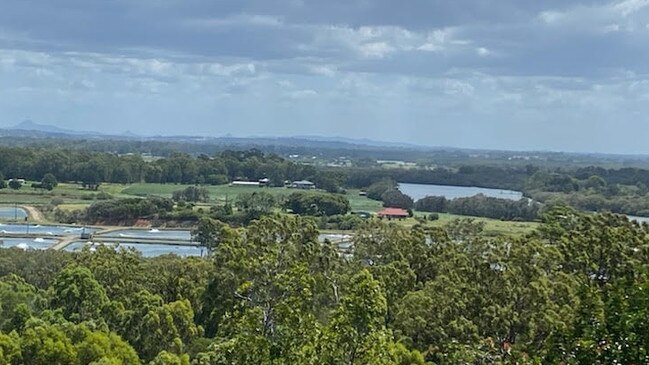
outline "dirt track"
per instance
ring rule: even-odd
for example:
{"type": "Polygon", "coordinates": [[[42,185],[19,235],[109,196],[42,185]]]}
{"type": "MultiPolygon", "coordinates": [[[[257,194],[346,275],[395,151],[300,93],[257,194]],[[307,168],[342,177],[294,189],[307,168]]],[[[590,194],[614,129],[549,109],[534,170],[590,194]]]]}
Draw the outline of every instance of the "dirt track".
{"type": "Polygon", "coordinates": [[[26,210],[32,222],[37,222],[39,223],[46,222],[46,220],[41,212],[36,208],[32,206],[24,205],[20,207],[26,210]]]}

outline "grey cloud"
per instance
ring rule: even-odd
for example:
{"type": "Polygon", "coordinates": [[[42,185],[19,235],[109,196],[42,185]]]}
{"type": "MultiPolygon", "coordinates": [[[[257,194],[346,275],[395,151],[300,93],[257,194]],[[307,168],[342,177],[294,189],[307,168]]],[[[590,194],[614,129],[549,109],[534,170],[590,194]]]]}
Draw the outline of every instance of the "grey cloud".
{"type": "MultiPolygon", "coordinates": [[[[627,126],[649,111],[649,47],[649,7],[646,0],[566,1],[510,0],[485,1],[463,0],[415,0],[398,3],[392,0],[217,0],[110,0],[4,0],[0,17],[0,111],[13,121],[28,114],[38,121],[64,120],[73,125],[95,117],[100,127],[144,131],[146,118],[157,121],[163,134],[178,133],[176,119],[192,119],[192,129],[199,133],[226,134],[333,134],[348,127],[351,136],[472,147],[544,147],[576,150],[589,148],[572,138],[552,136],[551,128],[563,128],[566,134],[581,132],[610,150],[644,150],[640,144],[616,144],[604,138],[618,121],[627,126]],[[537,137],[526,146],[521,140],[532,135],[537,137]],[[592,123],[602,129],[585,128],[592,123]]],[[[635,129],[648,130],[639,122],[635,129]]]]}

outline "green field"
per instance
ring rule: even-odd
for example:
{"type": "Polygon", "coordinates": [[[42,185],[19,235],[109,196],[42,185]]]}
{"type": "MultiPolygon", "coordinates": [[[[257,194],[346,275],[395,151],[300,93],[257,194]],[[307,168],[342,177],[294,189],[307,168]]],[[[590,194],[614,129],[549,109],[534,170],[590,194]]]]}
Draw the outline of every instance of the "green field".
{"type": "MultiPolygon", "coordinates": [[[[484,232],[488,235],[493,236],[504,234],[507,234],[517,236],[528,234],[537,227],[538,227],[539,223],[533,222],[527,222],[505,221],[494,219],[478,217],[470,217],[477,221],[485,222],[484,232]]],[[[441,226],[446,224],[452,220],[462,218],[467,218],[467,216],[453,215],[455,214],[439,213],[439,220],[431,222],[431,225],[436,226],[441,226]]],[[[412,221],[416,222],[413,218],[412,221]]]]}
{"type": "Polygon", "coordinates": [[[79,184],[61,183],[51,191],[31,188],[31,182],[26,182],[24,186],[18,190],[7,188],[0,190],[0,204],[13,204],[44,205],[49,204],[55,198],[62,199],[65,204],[90,204],[97,193],[102,192],[108,193],[116,197],[125,197],[121,192],[127,186],[119,184],[102,184],[99,189],[95,191],[84,189],[79,184]]]}

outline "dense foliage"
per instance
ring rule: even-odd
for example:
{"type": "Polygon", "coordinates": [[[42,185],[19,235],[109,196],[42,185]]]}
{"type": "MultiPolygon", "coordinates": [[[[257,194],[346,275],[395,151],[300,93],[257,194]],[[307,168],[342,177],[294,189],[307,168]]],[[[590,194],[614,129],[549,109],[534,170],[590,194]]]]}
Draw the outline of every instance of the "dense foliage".
{"type": "Polygon", "coordinates": [[[108,248],[74,254],[52,251],[0,250],[0,364],[396,364],[582,364],[645,364],[649,355],[649,275],[649,228],[615,215],[586,215],[564,208],[554,208],[534,234],[516,239],[505,237],[488,238],[480,234],[481,226],[464,219],[439,230],[420,226],[409,229],[377,221],[365,222],[356,232],[350,256],[342,257],[331,243],[319,243],[315,221],[294,216],[269,216],[254,222],[244,229],[234,229],[214,221],[202,221],[202,241],[211,248],[210,258],[182,258],[171,256],[146,259],[131,251],[115,251],[108,248]]]}
{"type": "Polygon", "coordinates": [[[130,154],[119,155],[110,153],[71,149],[44,149],[9,147],[0,147],[0,169],[7,178],[22,178],[39,182],[46,174],[51,173],[60,181],[77,181],[92,186],[102,182],[123,183],[144,182],[198,184],[223,184],[236,179],[255,180],[267,177],[271,179],[271,184],[282,185],[285,180],[297,180],[312,177],[317,173],[312,166],[296,164],[285,160],[276,155],[266,155],[257,150],[243,151],[224,151],[214,156],[201,155],[196,157],[176,152],[165,158],[160,158],[147,161],[142,156],[130,154]]]}
{"type": "Polygon", "coordinates": [[[172,194],[172,198],[174,201],[193,202],[209,202],[209,194],[208,190],[203,187],[193,186],[188,186],[187,188],[180,190],[174,191],[172,194]]]}
{"type": "Polygon", "coordinates": [[[525,198],[515,201],[507,199],[495,198],[479,194],[473,197],[463,198],[447,199],[443,197],[435,196],[428,196],[417,201],[414,206],[416,210],[426,212],[452,213],[453,214],[484,217],[507,220],[524,220],[529,221],[537,219],[540,209],[540,205],[525,198]]]}
{"type": "Polygon", "coordinates": [[[154,214],[165,212],[170,212],[174,207],[173,201],[169,199],[156,197],[150,197],[146,199],[134,198],[114,200],[100,201],[95,202],[87,208],[81,221],[87,223],[110,223],[127,222],[136,219],[150,216],[154,214]]]}
{"type": "Polygon", "coordinates": [[[306,192],[295,192],[287,196],[284,204],[286,208],[297,214],[306,215],[319,216],[323,215],[326,216],[346,214],[350,211],[350,203],[344,196],[335,194],[330,194],[306,192]]]}

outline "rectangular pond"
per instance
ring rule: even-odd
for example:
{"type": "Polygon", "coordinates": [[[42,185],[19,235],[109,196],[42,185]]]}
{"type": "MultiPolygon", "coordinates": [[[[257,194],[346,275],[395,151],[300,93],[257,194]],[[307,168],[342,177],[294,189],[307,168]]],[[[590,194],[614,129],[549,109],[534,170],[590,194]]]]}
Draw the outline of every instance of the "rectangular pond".
{"type": "Polygon", "coordinates": [[[56,239],[42,238],[0,238],[0,248],[9,248],[14,247],[19,248],[25,250],[35,249],[36,250],[42,250],[46,249],[50,247],[58,241],[56,239]]]}
{"type": "MultiPolygon", "coordinates": [[[[84,228],[85,227],[47,225],[29,224],[0,224],[0,234],[36,234],[48,236],[53,235],[80,235],[84,228]]],[[[96,229],[86,227],[84,232],[94,232],[96,229]]]]}
{"type": "Polygon", "coordinates": [[[0,207],[0,219],[4,220],[13,219],[23,219],[27,217],[27,213],[23,208],[7,207],[0,207]]]}
{"type": "Polygon", "coordinates": [[[107,237],[112,237],[117,238],[122,237],[127,238],[160,239],[191,241],[191,231],[187,230],[164,230],[152,229],[148,230],[138,229],[122,229],[103,234],[100,236],[107,237]]]}
{"type": "MultiPolygon", "coordinates": [[[[117,248],[121,248],[128,249],[132,248],[142,253],[143,257],[152,257],[169,254],[173,254],[184,257],[191,256],[201,256],[206,254],[206,249],[198,246],[182,245],[172,245],[152,243],[103,243],[105,245],[117,248]]],[[[73,252],[80,251],[85,246],[89,246],[91,251],[95,250],[99,243],[83,242],[74,242],[64,248],[65,251],[73,252]]]]}
{"type": "Polygon", "coordinates": [[[415,201],[423,198],[427,196],[442,196],[448,199],[471,197],[480,194],[490,197],[513,200],[519,200],[524,197],[521,192],[509,190],[474,187],[422,184],[400,183],[398,185],[400,191],[404,194],[409,196],[415,201]]]}

